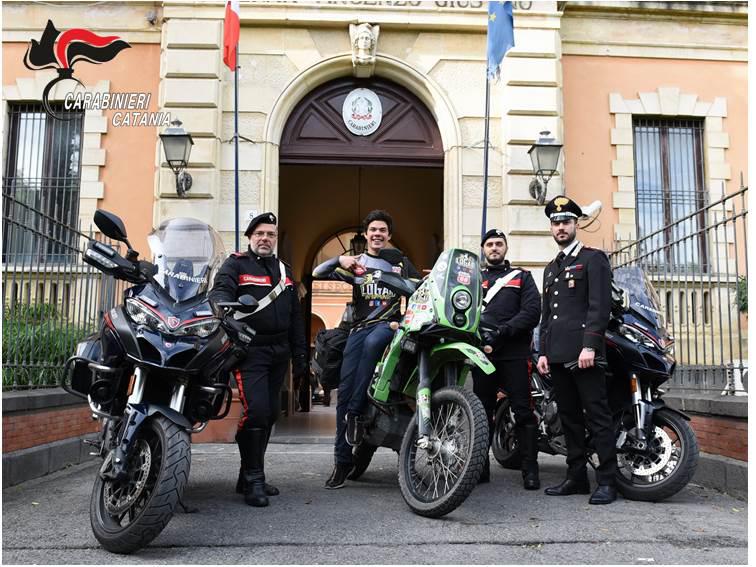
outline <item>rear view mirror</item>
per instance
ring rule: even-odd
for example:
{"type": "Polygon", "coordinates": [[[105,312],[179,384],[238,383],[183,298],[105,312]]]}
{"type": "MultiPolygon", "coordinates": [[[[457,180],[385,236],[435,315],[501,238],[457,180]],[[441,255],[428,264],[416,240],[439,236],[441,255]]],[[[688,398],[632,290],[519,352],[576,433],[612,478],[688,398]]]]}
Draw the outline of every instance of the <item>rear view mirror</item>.
{"type": "Polygon", "coordinates": [[[374,278],[379,281],[386,287],[398,294],[407,297],[411,295],[416,291],[418,284],[408,279],[403,278],[400,276],[391,272],[383,272],[378,275],[374,274],[374,278]]]}
{"type": "Polygon", "coordinates": [[[123,221],[116,215],[107,211],[98,209],[94,214],[94,222],[103,234],[112,239],[128,243],[126,230],[123,221]]]}
{"type": "Polygon", "coordinates": [[[219,302],[215,304],[217,308],[225,308],[232,309],[235,311],[243,313],[252,313],[258,308],[258,302],[252,295],[243,295],[235,302],[219,302]]]}

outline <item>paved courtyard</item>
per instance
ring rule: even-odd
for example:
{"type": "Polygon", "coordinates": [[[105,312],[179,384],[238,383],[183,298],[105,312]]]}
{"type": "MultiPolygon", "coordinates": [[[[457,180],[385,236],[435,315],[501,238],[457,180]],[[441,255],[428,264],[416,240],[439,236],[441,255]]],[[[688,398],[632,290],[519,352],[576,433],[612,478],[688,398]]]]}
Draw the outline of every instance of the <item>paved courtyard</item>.
{"type": "MultiPolygon", "coordinates": [[[[692,484],[665,503],[655,504],[619,500],[612,506],[588,506],[586,495],[558,498],[522,491],[518,473],[494,466],[492,483],[479,486],[462,506],[440,521],[414,516],[404,503],[398,490],[396,454],[381,449],[363,479],[333,492],[321,488],[332,467],[331,446],[322,443],[270,444],[267,475],[283,492],[265,509],[250,508],[233,492],[239,458],[234,445],[212,444],[194,446],[191,476],[185,500],[200,511],[193,514],[178,513],[151,546],[126,558],[101,550],[89,527],[89,495],[97,464],[91,462],[3,490],[2,526],[3,563],[121,564],[132,563],[192,564],[291,563],[457,563],[541,564],[545,563],[722,564],[747,564],[747,503],[692,484]]],[[[563,476],[563,458],[542,457],[542,479],[545,484],[558,482],[563,476]]]]}

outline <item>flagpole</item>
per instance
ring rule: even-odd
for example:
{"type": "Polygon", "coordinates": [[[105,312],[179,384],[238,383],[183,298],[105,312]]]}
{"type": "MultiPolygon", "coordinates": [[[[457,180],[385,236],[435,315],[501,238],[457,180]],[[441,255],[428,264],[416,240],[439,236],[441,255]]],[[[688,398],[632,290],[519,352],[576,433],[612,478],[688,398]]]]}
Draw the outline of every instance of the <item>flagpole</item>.
{"type": "Polygon", "coordinates": [[[240,230],[239,226],[240,218],[239,189],[239,142],[238,119],[238,101],[239,97],[238,88],[239,52],[237,43],[235,49],[234,89],[234,132],[235,158],[234,162],[235,180],[235,250],[240,252],[240,230]]]}
{"type": "Polygon", "coordinates": [[[483,178],[483,194],[482,213],[481,242],[487,230],[487,206],[488,184],[489,139],[490,98],[490,81],[487,68],[486,77],[485,108],[484,135],[484,148],[483,165],[484,169],[483,178]]]}

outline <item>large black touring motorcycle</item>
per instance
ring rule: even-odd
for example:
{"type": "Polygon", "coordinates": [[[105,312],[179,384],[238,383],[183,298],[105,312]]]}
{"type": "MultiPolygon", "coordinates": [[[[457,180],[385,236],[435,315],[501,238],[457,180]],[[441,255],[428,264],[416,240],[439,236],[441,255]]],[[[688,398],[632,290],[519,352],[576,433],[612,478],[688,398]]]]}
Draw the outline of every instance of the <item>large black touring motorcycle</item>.
{"type": "Polygon", "coordinates": [[[90,517],[94,534],[105,550],[129,554],[151,542],[167,524],[181,500],[189,475],[191,459],[190,434],[202,431],[210,420],[226,417],[233,397],[228,378],[230,371],[244,355],[244,345],[250,343],[255,331],[230,316],[235,312],[250,313],[256,306],[254,299],[246,295],[237,303],[219,304],[223,316],[214,315],[207,298],[208,287],[226,255],[218,232],[196,219],[180,218],[165,221],[147,237],[154,263],[137,259],[139,254],[130,247],[122,221],[113,214],[99,210],[94,215],[94,222],[105,236],[125,243],[128,249],[125,259],[114,247],[91,239],[84,253],[84,261],[106,274],[135,285],[124,290],[123,302],[105,313],[100,331],[78,344],[76,354],[67,361],[62,385],[68,392],[87,399],[94,416],[102,422],[101,435],[94,445],[103,462],[96,475],[91,498],[90,517]]]}
{"type": "MultiPolygon", "coordinates": [[[[677,493],[690,481],[695,471],[699,456],[698,442],[687,415],[664,404],[662,385],[672,377],[676,364],[672,355],[674,343],[666,330],[658,296],[643,271],[638,266],[614,269],[614,282],[612,316],[605,336],[607,360],[607,384],[609,404],[614,416],[618,469],[616,479],[618,491],[626,498],[644,501],[661,501],[677,493]]],[[[566,455],[566,445],[559,417],[551,376],[540,374],[536,368],[537,353],[533,355],[531,385],[536,414],[539,421],[539,450],[546,453],[566,455]]],[[[495,426],[492,445],[494,457],[505,468],[520,468],[521,455],[517,446],[513,414],[505,396],[499,402],[495,416],[495,426]]],[[[591,441],[589,437],[587,447],[591,454],[591,441]]],[[[589,463],[596,464],[589,454],[589,463]]]]}

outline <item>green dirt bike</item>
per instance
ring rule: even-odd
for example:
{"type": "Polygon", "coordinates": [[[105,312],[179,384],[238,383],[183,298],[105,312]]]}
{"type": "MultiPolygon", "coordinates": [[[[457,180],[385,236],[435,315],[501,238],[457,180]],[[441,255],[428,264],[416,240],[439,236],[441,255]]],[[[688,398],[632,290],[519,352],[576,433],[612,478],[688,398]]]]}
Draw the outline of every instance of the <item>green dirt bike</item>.
{"type": "Polygon", "coordinates": [[[365,433],[361,442],[354,450],[355,468],[348,478],[355,480],[364,473],[379,445],[399,452],[399,484],[403,498],[415,514],[430,517],[441,517],[457,508],[469,495],[478,482],[488,450],[488,426],[484,408],[472,391],[463,387],[472,367],[477,366],[488,374],[494,373],[494,367],[478,347],[481,343],[478,331],[481,307],[481,275],[478,256],[463,249],[451,249],[442,253],[430,274],[419,283],[389,272],[376,272],[371,276],[396,293],[408,298],[402,323],[391,323],[396,333],[375,370],[369,390],[370,403],[364,419],[365,433]]]}

